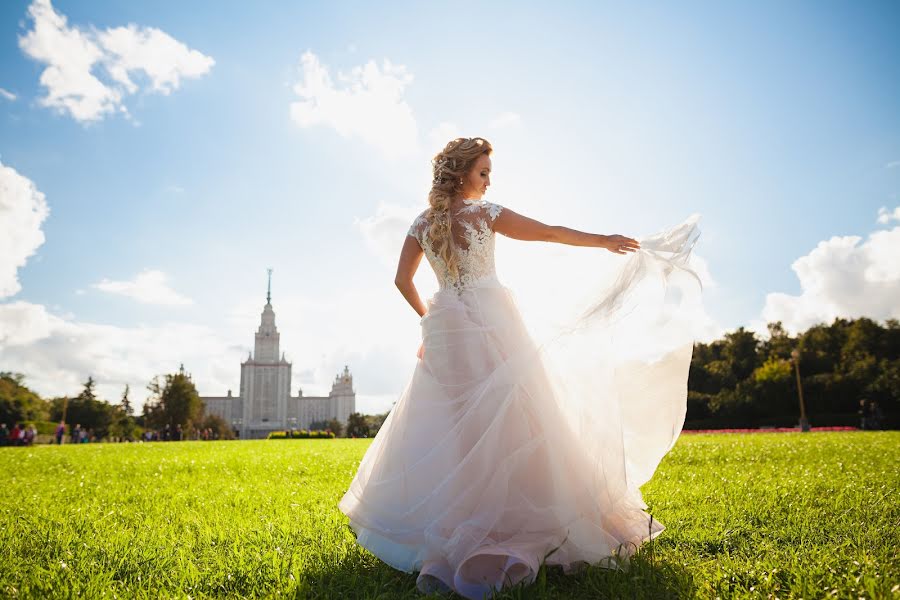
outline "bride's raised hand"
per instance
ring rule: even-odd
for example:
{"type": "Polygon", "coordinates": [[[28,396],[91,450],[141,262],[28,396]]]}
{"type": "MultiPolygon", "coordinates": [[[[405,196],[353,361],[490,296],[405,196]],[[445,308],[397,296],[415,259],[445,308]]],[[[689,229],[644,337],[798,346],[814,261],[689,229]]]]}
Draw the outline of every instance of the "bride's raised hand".
{"type": "Polygon", "coordinates": [[[626,254],[630,252],[633,252],[640,248],[640,244],[637,240],[624,236],[615,234],[606,236],[606,242],[604,247],[610,251],[617,254],[626,254]]]}

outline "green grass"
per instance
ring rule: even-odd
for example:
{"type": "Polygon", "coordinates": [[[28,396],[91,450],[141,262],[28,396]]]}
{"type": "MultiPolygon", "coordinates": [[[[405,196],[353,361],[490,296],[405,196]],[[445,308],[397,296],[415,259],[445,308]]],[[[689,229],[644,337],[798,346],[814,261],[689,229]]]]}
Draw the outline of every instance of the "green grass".
{"type": "MultiPolygon", "coordinates": [[[[358,546],[337,504],[370,440],[322,440],[160,443],[125,445],[106,444],[0,449],[0,467],[6,476],[0,494],[0,596],[37,598],[88,597],[148,598],[171,597],[418,598],[414,576],[395,571],[358,546]]],[[[651,513],[668,528],[634,557],[628,573],[595,568],[567,577],[556,568],[543,569],[535,585],[507,590],[504,598],[724,598],[789,597],[883,598],[900,596],[900,479],[898,459],[900,432],[683,435],[643,491],[651,513]]]]}

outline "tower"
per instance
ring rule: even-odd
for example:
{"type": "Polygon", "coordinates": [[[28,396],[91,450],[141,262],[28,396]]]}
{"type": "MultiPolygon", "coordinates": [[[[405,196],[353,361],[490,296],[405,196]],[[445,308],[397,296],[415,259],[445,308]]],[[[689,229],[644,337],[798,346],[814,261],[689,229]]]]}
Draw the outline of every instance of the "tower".
{"type": "Polygon", "coordinates": [[[305,396],[298,387],[297,396],[290,395],[292,365],[280,350],[280,335],[277,328],[271,293],[272,269],[267,269],[268,277],[266,300],[255,336],[253,349],[241,364],[239,396],[229,390],[226,396],[201,396],[208,413],[218,415],[229,422],[242,439],[264,438],[272,431],[309,428],[312,423],[325,421],[334,418],[346,423],[350,414],[356,411],[353,378],[347,365],[335,378],[330,393],[326,396],[305,396]]]}
{"type": "Polygon", "coordinates": [[[261,321],[255,336],[254,352],[241,366],[241,396],[243,400],[242,418],[250,437],[261,436],[263,432],[277,428],[285,428],[287,423],[287,400],[290,395],[291,365],[282,355],[279,360],[279,340],[280,336],[275,323],[275,315],[271,302],[271,279],[272,269],[268,269],[268,285],[265,305],[261,314],[261,321]]]}
{"type": "Polygon", "coordinates": [[[272,269],[268,269],[268,286],[267,290],[266,303],[262,312],[260,325],[255,335],[254,359],[258,362],[274,362],[278,360],[279,353],[280,335],[277,330],[275,323],[275,315],[271,303],[271,279],[272,269]]]}
{"type": "Polygon", "coordinates": [[[345,423],[348,421],[349,415],[355,411],[355,392],[353,388],[353,379],[350,373],[347,365],[345,365],[343,373],[337,375],[333,383],[331,391],[329,395],[332,401],[332,405],[337,419],[345,423]]]}

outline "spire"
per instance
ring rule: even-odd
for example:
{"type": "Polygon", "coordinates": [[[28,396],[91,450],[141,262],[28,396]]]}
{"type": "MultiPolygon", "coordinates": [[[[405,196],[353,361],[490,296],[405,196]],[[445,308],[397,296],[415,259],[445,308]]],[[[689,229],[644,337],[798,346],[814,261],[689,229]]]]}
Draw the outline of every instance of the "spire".
{"type": "Polygon", "coordinates": [[[255,337],[255,345],[253,355],[253,361],[260,363],[267,363],[272,364],[278,362],[279,350],[279,335],[275,322],[275,314],[271,302],[271,277],[273,269],[268,268],[268,277],[267,302],[263,309],[261,316],[260,325],[255,337]]]}

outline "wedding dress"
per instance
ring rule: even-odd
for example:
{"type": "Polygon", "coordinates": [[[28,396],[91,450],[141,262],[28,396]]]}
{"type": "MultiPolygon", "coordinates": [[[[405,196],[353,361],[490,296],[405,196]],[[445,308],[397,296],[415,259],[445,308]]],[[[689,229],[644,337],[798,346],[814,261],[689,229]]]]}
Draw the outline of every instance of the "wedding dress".
{"type": "Polygon", "coordinates": [[[561,565],[566,574],[589,563],[620,569],[642,543],[659,535],[665,527],[648,514],[639,489],[651,476],[682,430],[686,410],[687,378],[701,285],[688,259],[699,232],[696,215],[676,227],[640,240],[641,249],[623,258],[617,281],[575,318],[540,345],[531,337],[509,290],[498,280],[494,266],[494,222],[504,208],[490,202],[469,199],[451,220],[459,276],[454,278],[429,240],[427,210],[418,216],[407,232],[418,240],[439,281],[439,290],[427,302],[427,313],[421,320],[424,352],[406,386],[366,452],[339,507],[348,517],[359,543],[392,567],[417,575],[417,588],[424,592],[452,589],[466,598],[479,599],[519,581],[534,582],[541,564],[561,565]]]}

